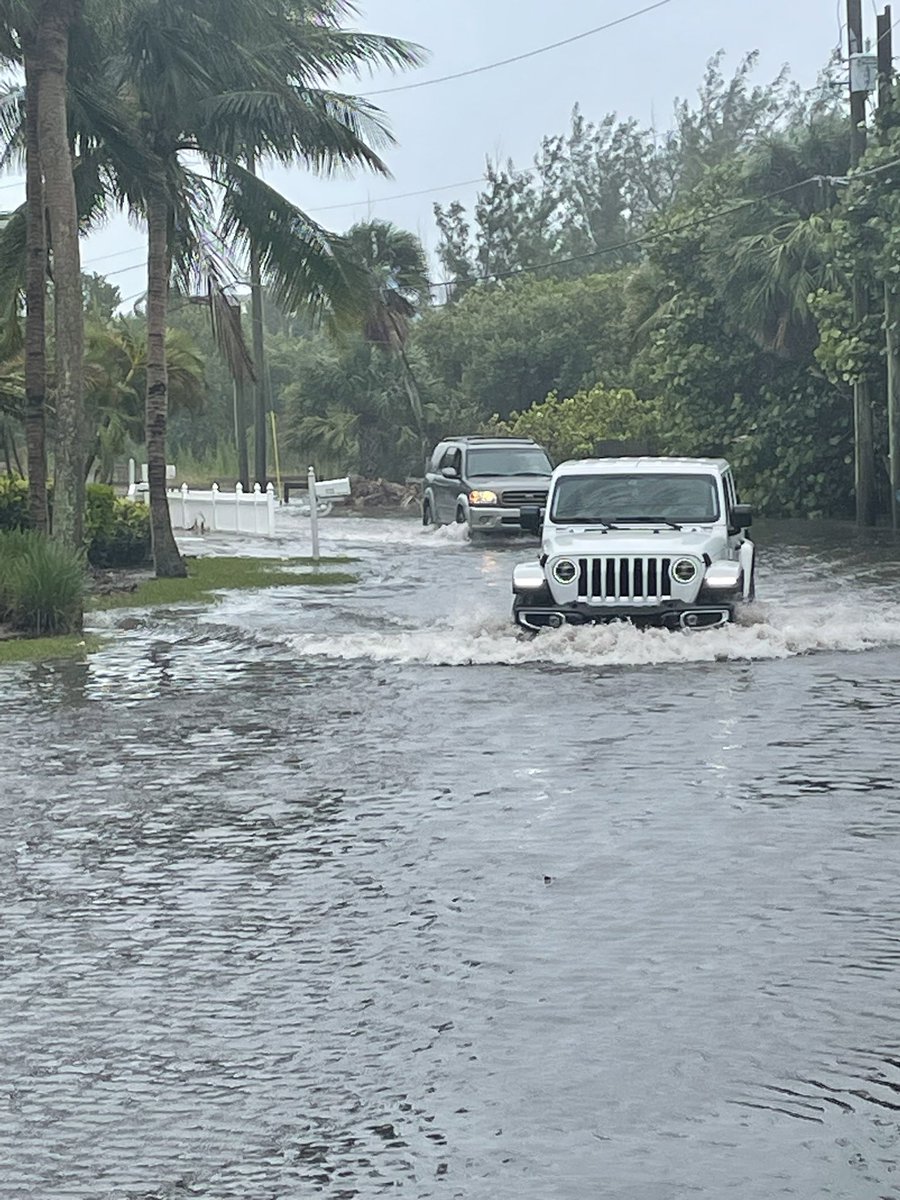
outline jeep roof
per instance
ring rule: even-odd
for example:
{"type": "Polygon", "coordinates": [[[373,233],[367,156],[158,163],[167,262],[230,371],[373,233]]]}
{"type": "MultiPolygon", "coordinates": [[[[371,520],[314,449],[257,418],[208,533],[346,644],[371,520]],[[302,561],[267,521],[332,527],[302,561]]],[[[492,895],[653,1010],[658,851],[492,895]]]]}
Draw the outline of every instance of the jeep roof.
{"type": "Polygon", "coordinates": [[[675,457],[639,457],[635,458],[605,458],[574,460],[567,461],[556,468],[555,476],[577,475],[588,473],[620,473],[624,472],[653,474],[658,473],[689,473],[696,472],[698,468],[721,475],[730,469],[729,463],[723,459],[675,457]]]}

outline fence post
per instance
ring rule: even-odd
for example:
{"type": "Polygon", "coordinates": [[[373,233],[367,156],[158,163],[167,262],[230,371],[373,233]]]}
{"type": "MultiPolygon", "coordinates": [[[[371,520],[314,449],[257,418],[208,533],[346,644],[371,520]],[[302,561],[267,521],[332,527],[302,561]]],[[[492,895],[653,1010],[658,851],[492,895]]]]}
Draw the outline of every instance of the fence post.
{"type": "Polygon", "coordinates": [[[267,505],[267,522],[268,536],[272,537],[275,536],[275,490],[271,482],[269,482],[266,489],[267,505]]]}
{"type": "Polygon", "coordinates": [[[310,466],[308,470],[308,494],[310,510],[310,519],[312,550],[312,557],[317,564],[320,556],[319,545],[317,500],[316,493],[316,477],[314,468],[310,466]]]}
{"type": "Polygon", "coordinates": [[[259,534],[259,515],[262,499],[262,489],[258,482],[254,484],[252,504],[253,518],[253,530],[254,534],[259,534]]]}
{"type": "Polygon", "coordinates": [[[188,485],[183,482],[181,490],[181,507],[182,521],[181,525],[182,529],[188,529],[189,527],[187,519],[187,509],[188,485]]]}
{"type": "Polygon", "coordinates": [[[243,485],[239,480],[235,486],[235,533],[241,532],[240,525],[241,510],[243,498],[243,485]]]}
{"type": "Polygon", "coordinates": [[[211,531],[217,531],[217,510],[216,508],[219,489],[218,483],[214,482],[211,489],[211,531]]]}

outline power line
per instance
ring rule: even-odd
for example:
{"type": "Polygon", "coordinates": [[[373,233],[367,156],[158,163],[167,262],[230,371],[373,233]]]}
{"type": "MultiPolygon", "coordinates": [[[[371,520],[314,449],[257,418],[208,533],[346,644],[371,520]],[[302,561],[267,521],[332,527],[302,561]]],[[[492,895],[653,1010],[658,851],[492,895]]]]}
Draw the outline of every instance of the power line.
{"type": "Polygon", "coordinates": [[[365,92],[367,97],[391,94],[417,89],[472,76],[529,59],[577,42],[617,27],[670,4],[673,0],[657,0],[657,2],[602,25],[573,36],[512,57],[462,71],[435,78],[377,90],[365,92]]]}
{"type": "Polygon", "coordinates": [[[98,263],[121,257],[127,254],[132,254],[145,251],[143,246],[139,246],[93,258],[86,259],[82,264],[83,267],[88,266],[92,266],[98,263]]]}
{"type": "MultiPolygon", "coordinates": [[[[367,204],[378,204],[398,200],[417,197],[434,193],[473,185],[485,182],[485,178],[483,174],[477,178],[406,193],[377,198],[373,200],[369,199],[311,208],[308,212],[321,212],[358,207],[367,204]]],[[[529,170],[521,173],[533,173],[529,170]]]]}

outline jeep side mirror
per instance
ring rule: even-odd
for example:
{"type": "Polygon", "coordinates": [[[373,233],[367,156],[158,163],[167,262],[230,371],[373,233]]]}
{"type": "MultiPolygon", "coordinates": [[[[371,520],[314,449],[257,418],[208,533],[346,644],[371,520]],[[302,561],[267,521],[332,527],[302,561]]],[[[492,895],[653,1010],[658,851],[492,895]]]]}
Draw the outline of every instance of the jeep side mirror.
{"type": "Polygon", "coordinates": [[[520,510],[520,525],[525,530],[539,536],[542,530],[543,518],[543,510],[538,506],[523,506],[520,510]]]}
{"type": "Polygon", "coordinates": [[[441,469],[441,475],[446,479],[459,479],[459,473],[455,467],[451,466],[446,466],[441,469]]]}
{"type": "Polygon", "coordinates": [[[750,505],[742,504],[734,506],[732,510],[731,522],[733,527],[738,530],[744,530],[750,528],[753,522],[752,509],[750,505]]]}

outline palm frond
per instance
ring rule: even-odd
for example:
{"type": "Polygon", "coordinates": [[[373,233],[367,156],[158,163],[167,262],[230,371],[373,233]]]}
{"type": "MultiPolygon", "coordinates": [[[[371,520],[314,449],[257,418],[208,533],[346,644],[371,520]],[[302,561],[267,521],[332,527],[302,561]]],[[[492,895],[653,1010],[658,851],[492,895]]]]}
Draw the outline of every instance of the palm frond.
{"type": "Polygon", "coordinates": [[[202,124],[196,139],[198,149],[225,158],[239,159],[252,150],[261,157],[271,157],[285,163],[299,161],[315,172],[330,174],[337,170],[361,167],[383,175],[390,173],[374,148],[392,144],[394,140],[376,108],[367,102],[337,93],[296,88],[268,90],[239,90],[207,98],[200,104],[199,113],[202,124]]]}
{"type": "Polygon", "coordinates": [[[245,250],[254,242],[260,254],[261,265],[276,299],[287,312],[307,309],[315,313],[328,309],[337,321],[359,321],[366,316],[368,295],[367,275],[349,252],[343,239],[329,233],[270,186],[237,163],[229,163],[223,172],[225,189],[222,207],[222,234],[225,240],[245,250]]]}
{"type": "Polygon", "coordinates": [[[22,164],[25,152],[25,107],[26,99],[24,87],[17,84],[8,86],[0,95],[0,171],[22,164]]]}
{"type": "Polygon", "coordinates": [[[4,218],[0,230],[0,361],[9,360],[21,352],[24,343],[21,316],[25,284],[26,254],[26,211],[24,204],[4,218]]]}

